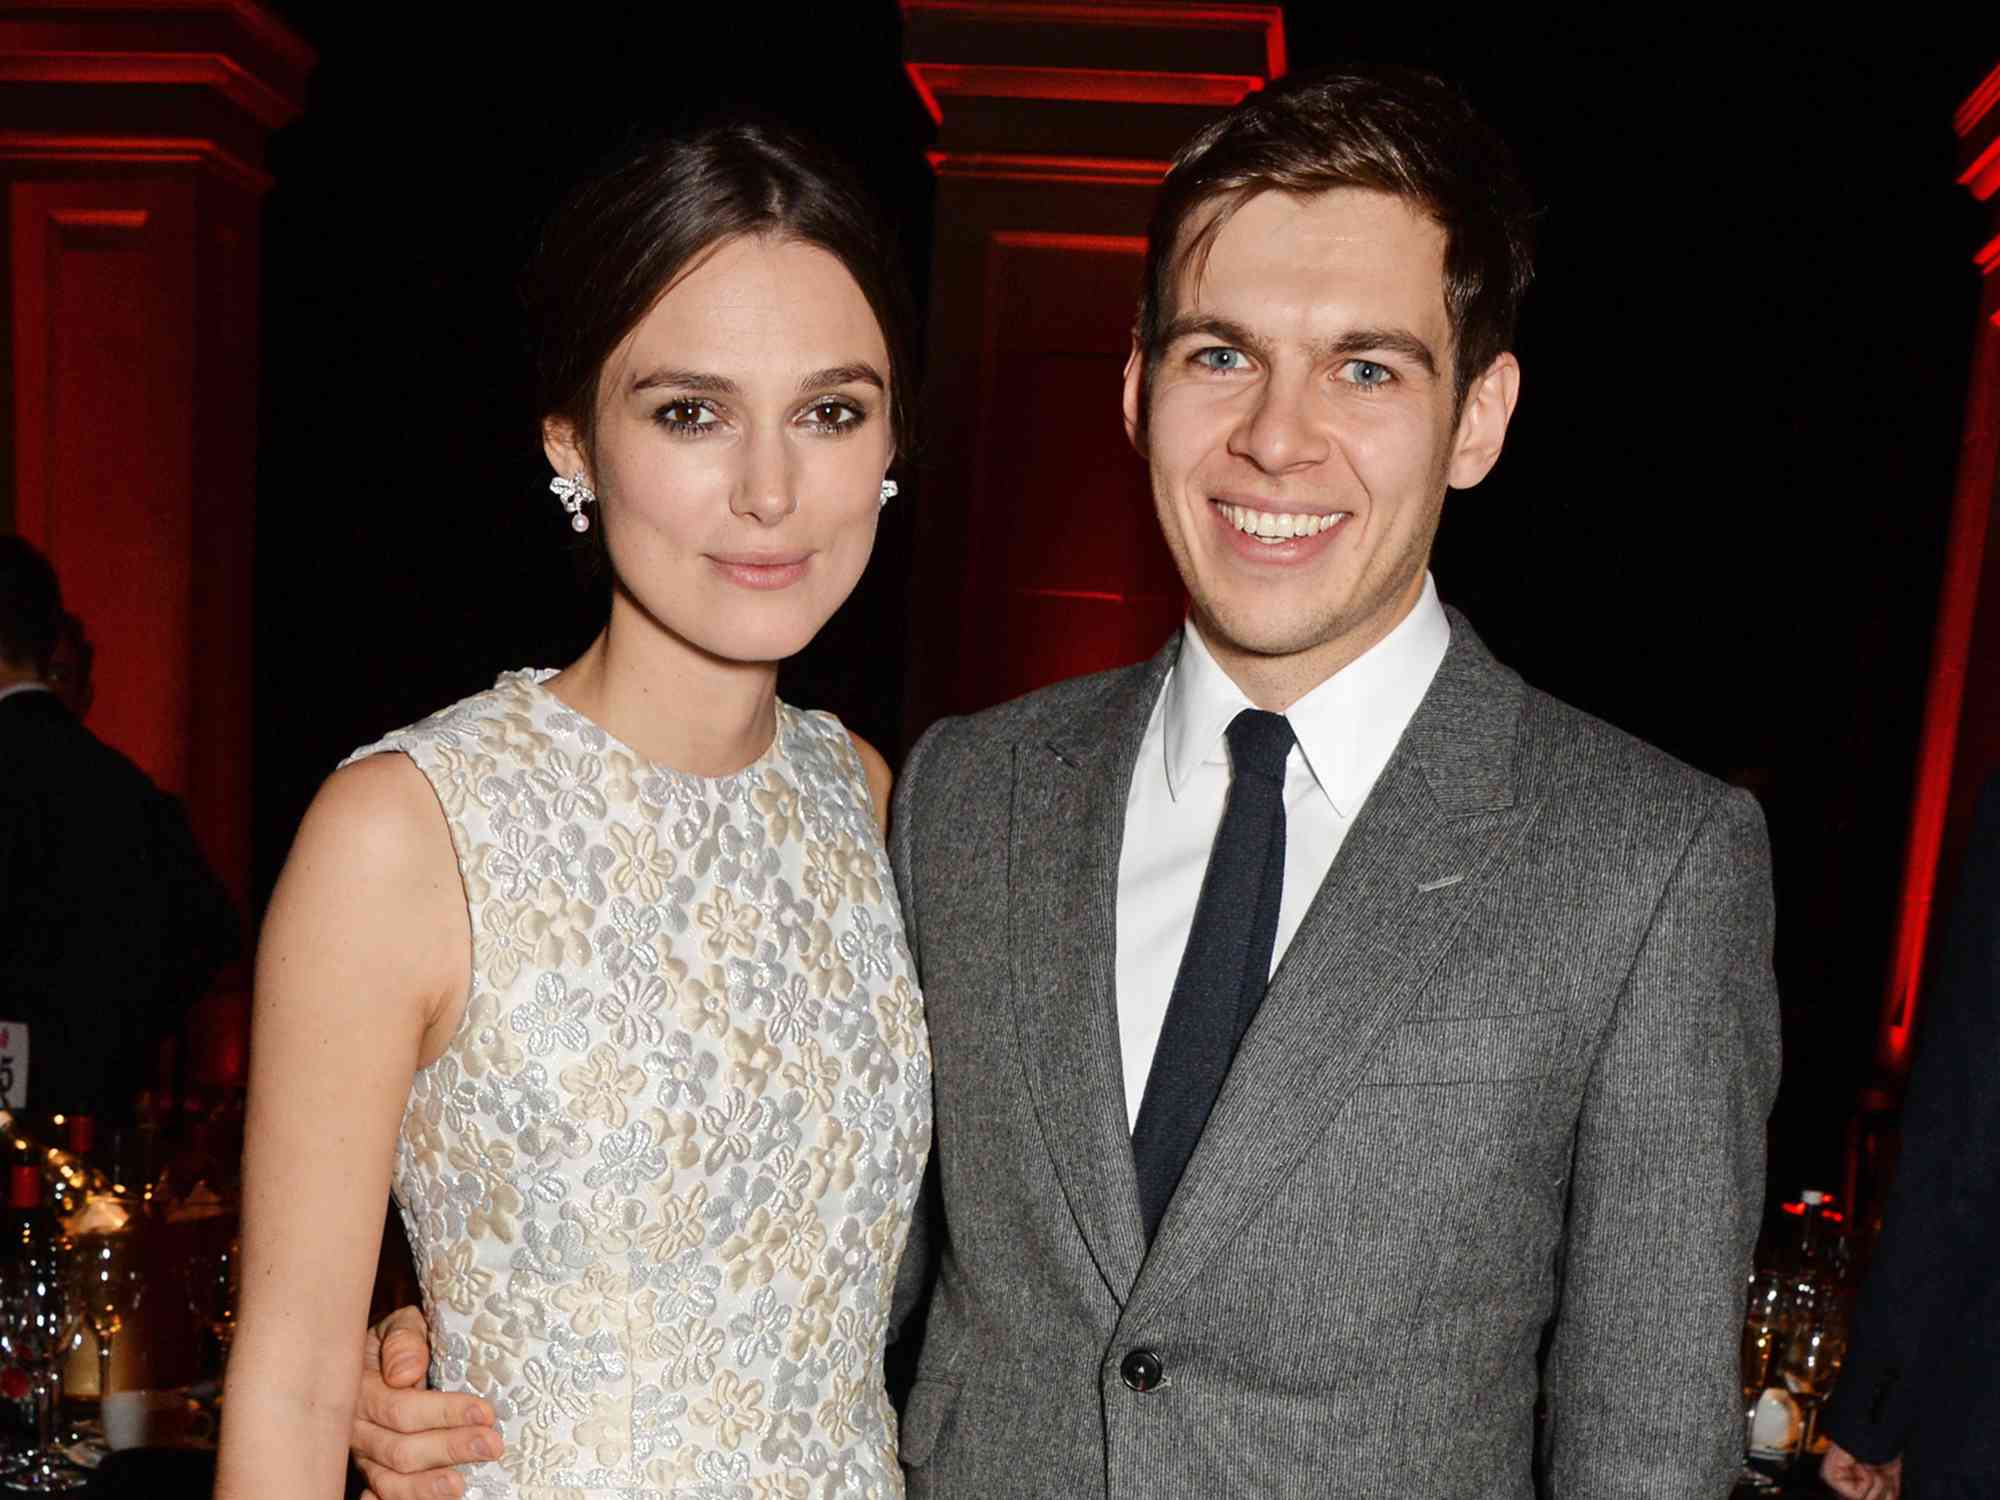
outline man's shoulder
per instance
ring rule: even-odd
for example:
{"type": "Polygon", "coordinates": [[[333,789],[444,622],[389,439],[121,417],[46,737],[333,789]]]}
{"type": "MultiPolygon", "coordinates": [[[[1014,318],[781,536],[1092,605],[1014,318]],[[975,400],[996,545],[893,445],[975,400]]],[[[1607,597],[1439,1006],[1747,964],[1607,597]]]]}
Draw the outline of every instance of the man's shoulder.
{"type": "Polygon", "coordinates": [[[101,739],[49,694],[21,693],[0,701],[0,766],[8,778],[28,778],[31,783],[94,787],[107,794],[139,795],[155,790],[149,777],[120,750],[101,739]]]}
{"type": "Polygon", "coordinates": [[[1533,774],[1556,785],[1607,782],[1644,787],[1659,795],[1680,795],[1708,802],[1726,790],[1725,783],[1631,732],[1540,689],[1524,684],[1522,698],[1523,751],[1533,774]]]}
{"type": "Polygon", "coordinates": [[[1751,793],[1685,762],[1647,740],[1545,692],[1527,686],[1522,695],[1521,728],[1516,757],[1518,793],[1541,809],[1538,821],[1546,837],[1619,861],[1629,870],[1643,866],[1665,872],[1675,868],[1696,843],[1703,840],[1736,851],[1730,857],[1749,869],[1768,869],[1768,838],[1762,807],[1751,793]]]}
{"type": "Polygon", "coordinates": [[[1106,717],[1115,714],[1159,667],[1155,660],[1063,680],[978,712],[940,719],[927,729],[911,753],[910,762],[922,759],[930,766],[1010,754],[1015,745],[1056,740],[1084,725],[1103,729],[1106,717]]]}
{"type": "Polygon", "coordinates": [[[1531,683],[1510,664],[1496,656],[1461,612],[1447,609],[1453,630],[1450,646],[1405,737],[1405,747],[1429,767],[1458,773],[1489,792],[1505,787],[1534,798],[1605,794],[1621,801],[1671,799],[1709,805],[1727,790],[1723,783],[1634,734],[1531,683]]]}

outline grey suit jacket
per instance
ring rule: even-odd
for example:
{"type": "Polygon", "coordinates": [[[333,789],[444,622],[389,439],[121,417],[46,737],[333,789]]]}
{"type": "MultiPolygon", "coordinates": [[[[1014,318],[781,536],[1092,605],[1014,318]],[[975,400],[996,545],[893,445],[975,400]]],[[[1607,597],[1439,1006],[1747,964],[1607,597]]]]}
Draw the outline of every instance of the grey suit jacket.
{"type": "Polygon", "coordinates": [[[1524,685],[1453,614],[1450,652],[1287,950],[1150,1250],[1141,1228],[1122,1089],[1114,985],[1115,891],[1128,788],[1142,731],[1177,647],[1140,666],[1066,683],[928,732],[907,758],[891,849],[927,1002],[936,1074],[935,1220],[906,1253],[898,1313],[929,1283],[934,1294],[900,1442],[912,1496],[1529,1497],[1540,1385],[1548,1492],[1565,1500],[1722,1500],[1741,1456],[1737,1339],[1763,1184],[1763,1127],[1778,1075],[1768,850],[1755,802],[1524,685]],[[1142,1394],[1120,1379],[1121,1360],[1142,1348],[1159,1357],[1165,1383],[1142,1394]]]}

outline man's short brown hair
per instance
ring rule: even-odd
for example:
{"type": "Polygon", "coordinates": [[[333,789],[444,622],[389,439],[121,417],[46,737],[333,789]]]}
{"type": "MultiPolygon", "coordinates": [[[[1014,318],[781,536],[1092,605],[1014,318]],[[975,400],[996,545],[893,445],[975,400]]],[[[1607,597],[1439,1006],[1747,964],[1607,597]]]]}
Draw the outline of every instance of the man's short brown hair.
{"type": "Polygon", "coordinates": [[[1461,405],[1471,384],[1512,343],[1519,306],[1532,277],[1531,206],[1509,151],[1457,90],[1432,74],[1391,66],[1346,66],[1291,76],[1248,99],[1195,136],[1179,153],[1165,178],[1150,225],[1137,337],[1149,373],[1174,314],[1175,281],[1186,266],[1199,274],[1214,236],[1238,206],[1266,190],[1304,197],[1346,186],[1401,196],[1439,225],[1444,234],[1444,299],[1452,331],[1455,401],[1461,405]]]}

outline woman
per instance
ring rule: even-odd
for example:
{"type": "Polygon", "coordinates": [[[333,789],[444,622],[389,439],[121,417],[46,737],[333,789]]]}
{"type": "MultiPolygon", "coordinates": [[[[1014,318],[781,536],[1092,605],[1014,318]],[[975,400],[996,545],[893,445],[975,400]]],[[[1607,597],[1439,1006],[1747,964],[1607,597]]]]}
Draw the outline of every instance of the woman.
{"type": "Polygon", "coordinates": [[[832,720],[777,701],[776,664],[808,642],[857,583],[893,484],[884,477],[908,424],[910,318],[891,249],[847,188],[796,139],[734,126],[643,151],[575,196],[546,234],[530,286],[540,345],[544,446],[568,523],[601,537],[613,584],[607,625],[581,657],[559,672],[524,672],[354,755],[315,798],[274,895],[259,956],[245,1175],[245,1279],[217,1492],[231,1497],[340,1494],[383,1196],[393,1182],[425,1291],[437,1384],[474,1391],[499,1419],[506,1455],[468,1471],[467,1495],[900,1495],[891,1415],[879,1378],[884,1321],[930,1134],[927,1039],[879,835],[890,779],[881,758],[832,720]]]}

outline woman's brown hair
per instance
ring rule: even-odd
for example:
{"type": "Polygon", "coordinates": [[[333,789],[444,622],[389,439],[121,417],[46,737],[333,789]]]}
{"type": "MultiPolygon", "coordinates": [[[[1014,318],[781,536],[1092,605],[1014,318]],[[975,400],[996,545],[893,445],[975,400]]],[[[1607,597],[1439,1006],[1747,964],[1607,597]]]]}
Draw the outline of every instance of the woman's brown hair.
{"type": "Polygon", "coordinates": [[[602,371],[610,356],[670,286],[710,250],[741,236],[765,235],[818,247],[842,262],[872,308],[889,355],[889,413],[898,457],[907,457],[914,439],[914,312],[894,242],[845,168],[816,145],[777,126],[735,122],[640,145],[574,191],[550,221],[528,270],[525,297],[535,355],[538,416],[567,423],[588,452],[602,371]]]}

